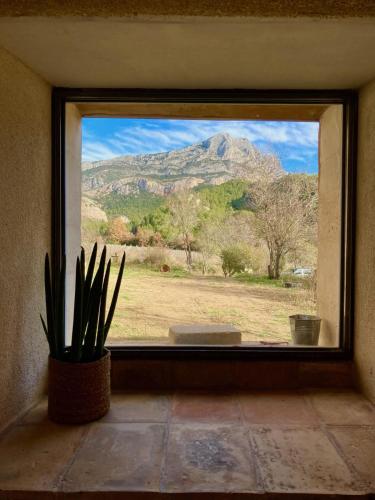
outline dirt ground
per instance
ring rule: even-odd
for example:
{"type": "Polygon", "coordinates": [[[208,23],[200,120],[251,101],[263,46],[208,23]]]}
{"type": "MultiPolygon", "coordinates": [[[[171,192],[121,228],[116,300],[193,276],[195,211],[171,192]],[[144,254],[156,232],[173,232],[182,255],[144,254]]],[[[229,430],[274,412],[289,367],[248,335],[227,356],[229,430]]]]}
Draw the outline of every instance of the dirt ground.
{"type": "MultiPolygon", "coordinates": [[[[197,275],[179,276],[146,269],[128,267],[125,273],[116,312],[108,338],[109,344],[117,344],[138,341],[150,343],[167,341],[169,327],[174,324],[199,323],[230,323],[242,330],[242,341],[281,342],[290,340],[289,315],[299,313],[314,314],[314,306],[310,292],[300,289],[288,289],[267,285],[242,283],[230,278],[197,275]]],[[[111,281],[112,288],[116,277],[115,268],[111,281]]]]}

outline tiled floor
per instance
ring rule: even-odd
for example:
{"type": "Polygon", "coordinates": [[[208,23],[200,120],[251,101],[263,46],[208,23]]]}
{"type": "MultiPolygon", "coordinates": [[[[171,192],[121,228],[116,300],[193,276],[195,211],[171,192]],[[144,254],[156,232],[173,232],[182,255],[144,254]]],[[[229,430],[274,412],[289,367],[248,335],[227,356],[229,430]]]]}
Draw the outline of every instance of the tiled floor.
{"type": "Polygon", "coordinates": [[[97,498],[108,500],[112,498],[147,499],[177,496],[180,500],[203,498],[211,499],[264,498],[313,498],[336,495],[365,497],[375,493],[375,411],[373,406],[358,393],[347,391],[314,390],[301,392],[264,392],[219,394],[209,393],[177,393],[173,394],[131,393],[113,394],[110,413],[99,422],[83,426],[57,426],[46,419],[46,402],[41,403],[0,438],[0,498],[13,499],[78,498],[82,500],[97,498]]]}

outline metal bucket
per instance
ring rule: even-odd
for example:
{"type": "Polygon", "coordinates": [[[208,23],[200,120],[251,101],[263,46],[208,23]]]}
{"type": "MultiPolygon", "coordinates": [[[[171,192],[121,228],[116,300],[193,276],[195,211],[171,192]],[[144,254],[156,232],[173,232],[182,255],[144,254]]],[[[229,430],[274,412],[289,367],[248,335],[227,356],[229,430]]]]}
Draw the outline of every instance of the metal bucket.
{"type": "Polygon", "coordinates": [[[289,316],[290,321],[291,333],[293,344],[300,345],[309,345],[314,346],[318,345],[321,321],[321,319],[317,316],[299,314],[295,315],[289,316]]]}

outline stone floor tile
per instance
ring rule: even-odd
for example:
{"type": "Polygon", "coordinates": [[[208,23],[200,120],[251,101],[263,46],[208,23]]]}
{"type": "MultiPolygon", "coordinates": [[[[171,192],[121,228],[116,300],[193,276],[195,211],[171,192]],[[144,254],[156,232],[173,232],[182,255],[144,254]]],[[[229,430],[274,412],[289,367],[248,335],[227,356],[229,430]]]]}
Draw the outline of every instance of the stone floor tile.
{"type": "Polygon", "coordinates": [[[175,395],[172,402],[171,417],[172,422],[180,423],[187,422],[228,423],[226,422],[240,423],[240,413],[238,401],[233,395],[214,393],[179,393],[175,395]]]}
{"type": "MultiPolygon", "coordinates": [[[[56,491],[32,491],[28,490],[20,491],[0,491],[0,500],[60,500],[56,491]]],[[[79,500],[86,500],[86,498],[79,498],[79,500]]],[[[74,500],[73,498],[68,500],[74,500]]],[[[105,500],[104,498],[99,500],[105,500]]]]}
{"type": "Polygon", "coordinates": [[[169,492],[250,492],[258,490],[256,471],[250,448],[246,431],[241,425],[237,426],[206,424],[171,424],[170,429],[166,460],[162,480],[162,490],[169,492]]]}
{"type": "Polygon", "coordinates": [[[343,427],[329,427],[329,431],[333,436],[339,447],[348,461],[365,483],[367,489],[368,489],[375,495],[375,427],[365,427],[353,426],[343,427]]]}
{"type": "Polygon", "coordinates": [[[111,395],[111,407],[108,414],[100,421],[105,422],[120,423],[123,422],[158,422],[162,423],[167,421],[170,402],[169,396],[164,394],[138,392],[140,393],[115,393],[111,395]]]}
{"type": "Polygon", "coordinates": [[[153,423],[97,423],[92,426],[71,467],[65,476],[63,486],[63,491],[159,491],[159,485],[165,429],[164,425],[153,423]]]}
{"type": "Polygon", "coordinates": [[[321,494],[354,494],[361,491],[360,485],[356,484],[355,478],[331,442],[320,429],[303,427],[299,428],[262,428],[257,426],[250,429],[250,434],[259,468],[264,484],[265,490],[269,492],[277,492],[321,494]]]}
{"type": "Polygon", "coordinates": [[[69,462],[72,458],[87,428],[80,426],[61,426],[48,422],[41,425],[19,425],[14,427],[0,439],[0,490],[24,490],[39,491],[54,490],[61,475],[65,470],[69,462]]]}
{"type": "Polygon", "coordinates": [[[300,392],[268,392],[243,393],[239,395],[239,399],[242,412],[245,422],[252,424],[273,425],[279,426],[288,425],[316,425],[318,421],[316,413],[300,392]]]}
{"type": "Polygon", "coordinates": [[[39,424],[44,423],[49,421],[48,418],[47,411],[48,403],[48,399],[44,398],[43,400],[32,408],[30,410],[21,420],[20,424],[39,424]]]}
{"type": "Polygon", "coordinates": [[[321,420],[327,424],[336,425],[375,425],[375,411],[373,405],[358,392],[341,390],[317,390],[306,393],[321,420]]]}

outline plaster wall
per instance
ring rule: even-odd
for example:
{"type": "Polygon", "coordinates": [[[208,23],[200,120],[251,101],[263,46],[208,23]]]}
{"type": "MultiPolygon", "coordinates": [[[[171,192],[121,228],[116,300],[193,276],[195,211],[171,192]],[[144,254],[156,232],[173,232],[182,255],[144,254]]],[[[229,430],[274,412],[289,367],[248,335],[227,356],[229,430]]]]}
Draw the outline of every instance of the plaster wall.
{"type": "Polygon", "coordinates": [[[155,2],[148,0],[108,0],[104,2],[100,0],[81,0],[77,2],[56,2],[56,0],[35,0],[27,2],[23,0],[3,0],[0,4],[0,16],[82,16],[86,17],[93,16],[103,17],[124,16],[135,18],[142,16],[213,16],[217,18],[239,16],[256,16],[266,17],[271,16],[294,17],[298,16],[319,18],[324,17],[367,17],[375,15],[375,5],[367,0],[332,0],[328,2],[320,0],[275,0],[266,2],[261,0],[238,0],[231,2],[224,0],[217,0],[213,2],[209,0],[191,0],[183,2],[177,2],[173,0],[164,0],[160,2],[155,2]]]}
{"type": "MultiPolygon", "coordinates": [[[[375,72],[375,18],[369,19],[252,18],[185,18],[170,20],[159,17],[146,19],[106,18],[91,17],[87,11],[84,17],[0,17],[0,44],[55,86],[66,87],[141,88],[230,89],[321,89],[358,88],[372,79],[375,72]]],[[[148,2],[157,10],[165,2],[148,2]]],[[[218,10],[216,2],[211,2],[213,9],[218,10]]],[[[53,1],[54,6],[67,3],[53,1]]],[[[68,2],[73,7],[81,2],[68,2]]],[[[226,0],[228,6],[237,4],[226,0]]]]}
{"type": "MultiPolygon", "coordinates": [[[[75,269],[76,259],[80,252],[81,242],[81,151],[82,143],[81,114],[76,105],[72,103],[68,103],[65,108],[66,124],[66,134],[65,138],[66,142],[65,158],[66,164],[66,242],[67,266],[67,290],[74,291],[75,283],[75,269]]],[[[69,294],[69,291],[66,302],[66,339],[69,344],[71,340],[74,302],[74,292],[69,294]]]]}
{"type": "Polygon", "coordinates": [[[318,241],[317,290],[317,313],[322,318],[320,342],[320,346],[338,346],[339,342],[340,264],[341,232],[340,228],[341,196],[342,143],[342,106],[330,106],[323,114],[320,119],[319,156],[319,218],[318,241]]]}
{"type": "Polygon", "coordinates": [[[40,323],[39,312],[44,312],[43,269],[44,253],[50,250],[50,213],[51,209],[50,192],[50,115],[51,87],[45,81],[0,47],[0,169],[1,173],[0,190],[0,225],[1,229],[0,250],[0,429],[8,424],[35,401],[44,390],[47,358],[47,346],[40,323]]]}
{"type": "Polygon", "coordinates": [[[358,379],[362,389],[371,400],[375,402],[375,266],[375,80],[373,82],[361,89],[359,96],[359,122],[357,180],[357,207],[356,248],[355,304],[355,361],[358,379]]]}

